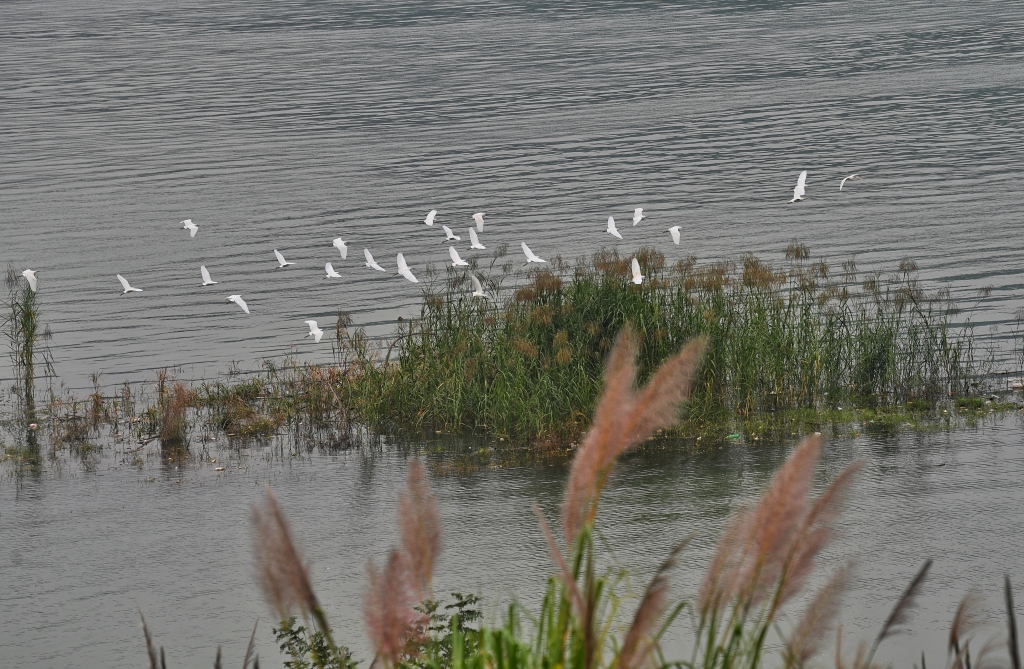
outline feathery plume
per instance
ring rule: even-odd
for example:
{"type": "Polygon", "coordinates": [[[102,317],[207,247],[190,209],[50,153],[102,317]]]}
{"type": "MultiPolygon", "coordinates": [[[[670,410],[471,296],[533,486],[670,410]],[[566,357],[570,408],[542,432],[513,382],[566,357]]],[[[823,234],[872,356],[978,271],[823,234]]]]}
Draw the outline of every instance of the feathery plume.
{"type": "Polygon", "coordinates": [[[619,455],[643,440],[657,429],[671,426],[676,422],[678,405],[688,395],[691,378],[700,361],[705,344],[703,339],[695,339],[657,370],[646,387],[638,393],[633,390],[636,375],[635,360],[637,346],[636,337],[631,328],[623,327],[606,365],[604,389],[596,407],[593,421],[573,461],[562,512],[566,543],[571,546],[583,526],[594,519],[600,494],[612,466],[619,455]]]}
{"type": "MultiPolygon", "coordinates": [[[[951,626],[948,644],[950,653],[958,657],[961,652],[961,644],[965,637],[977,624],[976,616],[977,610],[983,602],[983,596],[977,591],[972,589],[966,593],[958,605],[951,626]]],[[[954,663],[954,667],[959,665],[954,663]]]]}
{"type": "Polygon", "coordinates": [[[924,563],[894,607],[892,611],[873,642],[865,662],[863,666],[869,666],[878,647],[884,639],[899,632],[899,627],[908,621],[910,612],[913,608],[927,574],[933,561],[929,559],[924,563]]]}
{"type": "Polygon", "coordinates": [[[698,596],[698,611],[702,619],[717,612],[723,603],[723,598],[733,590],[732,583],[736,575],[738,558],[742,553],[748,540],[751,513],[747,507],[740,507],[729,522],[716,545],[715,551],[708,565],[698,596]]]}
{"type": "Polygon", "coordinates": [[[257,567],[257,580],[267,602],[274,607],[282,620],[287,619],[294,608],[298,607],[306,614],[319,616],[320,608],[310,583],[308,569],[292,539],[289,525],[274,495],[268,486],[265,493],[265,505],[263,509],[253,507],[252,520],[255,528],[254,549],[257,567]]]}
{"type": "Polygon", "coordinates": [[[436,500],[431,493],[424,469],[419,460],[412,460],[409,465],[407,477],[407,490],[400,494],[399,503],[399,527],[402,546],[409,559],[409,565],[419,591],[420,599],[427,599],[431,593],[431,578],[434,566],[441,549],[441,522],[436,500]]]}
{"type": "Polygon", "coordinates": [[[672,550],[669,555],[659,568],[647,588],[623,641],[617,664],[617,669],[639,669],[649,657],[652,647],[651,632],[664,611],[670,587],[669,573],[677,566],[679,555],[692,539],[694,535],[691,534],[672,550]]]}
{"type": "Polygon", "coordinates": [[[817,653],[824,638],[825,633],[831,625],[838,611],[839,600],[847,584],[850,572],[850,565],[839,569],[814,597],[788,639],[783,655],[787,660],[787,666],[802,667],[817,653]]]}
{"type": "Polygon", "coordinates": [[[414,609],[418,601],[416,584],[410,568],[408,555],[401,551],[392,550],[382,573],[372,560],[368,561],[367,568],[369,585],[364,598],[363,613],[367,634],[376,652],[377,657],[390,667],[396,666],[413,635],[424,621],[423,615],[414,609]]]}

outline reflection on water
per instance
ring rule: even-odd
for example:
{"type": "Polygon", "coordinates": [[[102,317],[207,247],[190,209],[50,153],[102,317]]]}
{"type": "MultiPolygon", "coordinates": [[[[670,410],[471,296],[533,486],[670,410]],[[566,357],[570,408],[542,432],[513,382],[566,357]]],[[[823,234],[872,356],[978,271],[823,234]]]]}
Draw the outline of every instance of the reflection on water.
{"type": "MultiPolygon", "coordinates": [[[[418,453],[436,466],[448,462],[459,444],[427,444],[411,449],[385,445],[332,454],[292,454],[290,443],[240,450],[226,448],[223,440],[192,448],[203,462],[165,459],[155,442],[141,451],[142,466],[131,465],[125,452],[108,448],[87,473],[73,458],[62,468],[48,462],[45,475],[0,483],[0,654],[14,666],[136,666],[145,659],[136,608],[140,608],[177,667],[208,664],[217,645],[240,658],[255,618],[262,615],[259,649],[268,666],[277,666],[268,613],[253,582],[248,513],[268,483],[279,497],[312,564],[315,584],[340,637],[362,657],[368,656],[359,611],[366,559],[383,556],[397,540],[393,517],[409,454],[418,453]]],[[[821,486],[855,457],[869,462],[854,490],[838,541],[823,560],[827,569],[851,557],[858,561],[857,577],[841,611],[845,639],[869,638],[884,619],[895,598],[924,558],[936,560],[910,634],[884,646],[879,658],[908,667],[924,649],[937,664],[957,600],[973,584],[987,594],[987,619],[1001,630],[999,587],[1004,571],[1024,582],[1024,559],[1021,552],[1024,458],[1021,421],[1014,416],[963,432],[830,438],[818,477],[821,486]]],[[[742,500],[752,497],[785,457],[792,443],[781,446],[728,444],[696,454],[668,445],[630,455],[619,465],[602,503],[600,527],[616,562],[633,570],[637,590],[674,543],[693,531],[697,536],[676,574],[677,595],[695,594],[705,561],[728,513],[742,500]]],[[[552,569],[530,505],[535,500],[550,517],[556,517],[566,473],[564,465],[540,464],[433,478],[443,517],[445,548],[434,585],[438,592],[469,591],[484,595],[492,621],[513,594],[534,606],[552,569]]],[[[685,649],[686,628],[676,629],[669,646],[679,654],[685,649]]]]}

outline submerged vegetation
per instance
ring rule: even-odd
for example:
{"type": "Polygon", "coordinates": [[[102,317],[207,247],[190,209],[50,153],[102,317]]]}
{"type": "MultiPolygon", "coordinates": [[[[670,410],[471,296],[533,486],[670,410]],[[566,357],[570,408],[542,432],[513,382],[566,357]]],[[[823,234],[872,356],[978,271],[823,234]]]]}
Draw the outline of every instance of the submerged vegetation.
{"type": "MultiPolygon", "coordinates": [[[[673,599],[670,576],[692,537],[679,538],[636,601],[624,589],[623,571],[605,557],[598,524],[601,495],[618,458],[653,433],[678,421],[678,406],[698,384],[699,359],[713,348],[698,338],[651,373],[645,387],[635,389],[637,340],[627,327],[611,350],[596,414],[573,460],[561,509],[561,542],[536,506],[539,529],[547,542],[553,572],[538,610],[532,612],[513,601],[500,623],[481,622],[476,600],[456,595],[454,603],[442,608],[434,598],[430,580],[442,546],[440,514],[419,461],[412,459],[398,511],[400,545],[389,552],[382,568],[372,560],[367,565],[368,586],[364,596],[364,625],[375,654],[370,666],[397,669],[752,669],[771,665],[792,669],[807,667],[825,649],[852,566],[839,566],[813,595],[803,593],[817,569],[817,560],[834,537],[844,498],[862,463],[853,462],[815,497],[812,484],[823,439],[818,434],[802,440],[755,503],[737,509],[725,527],[708,562],[698,591],[688,598],[673,599]],[[689,635],[689,658],[666,658],[661,641],[669,630],[689,635]],[[803,600],[799,616],[791,611],[803,600]]],[[[259,586],[281,624],[276,633],[289,667],[355,667],[350,651],[337,643],[282,508],[268,487],[264,505],[253,510],[254,542],[259,586]],[[297,624],[294,612],[301,614],[308,628],[297,624]]],[[[905,627],[932,563],[925,561],[870,644],[862,641],[851,655],[843,650],[841,628],[835,630],[834,658],[836,669],[875,669],[874,656],[882,643],[905,627]]],[[[970,591],[955,611],[945,654],[947,669],[994,667],[995,640],[979,645],[974,614],[980,596],[970,591]]],[[[1010,666],[1021,667],[1009,579],[1005,586],[1010,666]]],[[[146,640],[153,669],[157,658],[147,629],[146,640]]]]}

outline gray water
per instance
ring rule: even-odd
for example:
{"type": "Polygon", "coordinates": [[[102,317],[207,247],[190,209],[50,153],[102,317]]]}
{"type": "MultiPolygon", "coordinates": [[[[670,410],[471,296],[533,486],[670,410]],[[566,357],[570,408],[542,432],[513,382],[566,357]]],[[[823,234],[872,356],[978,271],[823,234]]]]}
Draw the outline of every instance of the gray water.
{"type": "MultiPolygon", "coordinates": [[[[330,359],[329,345],[303,339],[307,317],[331,322],[340,307],[377,336],[418,311],[419,287],[361,266],[364,245],[391,271],[401,250],[417,274],[448,261],[440,230],[420,223],[428,210],[462,233],[476,211],[487,211],[483,244],[527,242],[540,256],[574,258],[615,241],[603,232],[607,215],[619,220],[623,253],[654,243],[672,260],[692,253],[708,261],[752,251],[774,259],[794,236],[835,262],[855,255],[861,269],[890,269],[910,255],[932,289],[945,285],[969,307],[979,287],[995,287],[972,318],[1003,345],[1021,298],[1024,20],[1015,2],[750,2],[425,4],[6,2],[0,28],[0,262],[36,269],[58,374],[76,388],[101,371],[105,382],[150,379],[160,367],[179,366],[183,376],[208,376],[292,352],[313,361],[330,359]],[[808,169],[808,201],[786,207],[797,173],[808,169]],[[118,272],[146,292],[119,297],[118,272]],[[250,317],[223,301],[232,292],[246,297],[250,317]],[[200,289],[199,264],[207,265],[219,285],[200,289]],[[325,261],[332,261],[344,279],[320,281],[325,261]],[[339,235],[351,245],[347,262],[329,245],[339,235]],[[683,245],[672,246],[664,229],[682,225],[683,245]],[[839,179],[856,171],[865,178],[838,193],[839,179]],[[185,217],[201,226],[195,239],[178,227],[185,217]],[[275,271],[274,247],[296,265],[275,271]],[[634,228],[627,218],[640,206],[650,217],[634,228]]],[[[314,565],[315,582],[342,637],[365,658],[358,609],[364,561],[392,544],[395,492],[405,472],[403,451],[393,448],[274,460],[268,452],[210,454],[231,463],[222,475],[209,464],[176,470],[160,463],[153,445],[141,470],[107,450],[96,466],[48,462],[39,478],[0,481],[0,666],[140,666],[145,662],[135,609],[142,608],[175,666],[208,665],[218,644],[238,659],[256,616],[263,616],[258,646],[265,661],[276,657],[265,609],[252,583],[247,512],[267,480],[278,492],[314,565]]],[[[847,639],[868,638],[921,560],[935,558],[935,573],[909,635],[883,648],[883,658],[909,667],[923,647],[936,667],[956,599],[974,582],[989,595],[988,620],[998,620],[997,584],[1006,570],[1023,582],[1021,427],[1015,418],[976,431],[833,440],[821,479],[859,455],[870,460],[828,567],[857,556],[861,574],[842,611],[847,639]]],[[[679,572],[679,594],[691,594],[722,520],[739,499],[751,496],[783,457],[783,450],[734,447],[715,455],[643,454],[623,464],[605,504],[604,529],[619,559],[643,579],[676,538],[697,530],[694,559],[679,572]]],[[[437,586],[483,593],[492,611],[513,592],[532,603],[550,569],[529,505],[535,499],[553,516],[566,472],[539,466],[437,479],[447,538],[437,586]]]]}
{"type": "Polygon", "coordinates": [[[303,339],[308,317],[331,322],[340,307],[378,336],[391,332],[396,318],[418,314],[420,290],[394,273],[395,253],[404,252],[415,273],[449,261],[441,232],[421,224],[428,209],[463,235],[475,211],[487,211],[483,243],[490,248],[527,241],[541,257],[575,258],[617,240],[604,233],[606,217],[614,214],[625,232],[621,252],[654,243],[672,260],[691,253],[710,261],[753,251],[775,259],[794,236],[836,263],[854,255],[861,269],[893,269],[904,255],[916,259],[931,289],[946,285],[969,307],[979,287],[995,287],[973,315],[982,335],[994,324],[1003,338],[1022,297],[1024,122],[1024,21],[1017,2],[827,2],[557,3],[418,3],[178,2],[121,5],[104,2],[6,2],[0,37],[0,229],[0,261],[39,270],[40,297],[58,373],[71,386],[84,387],[89,373],[103,372],[108,383],[149,378],[159,367],[180,366],[185,377],[215,376],[235,360],[246,366],[294,351],[308,360],[329,360],[329,344],[303,339]],[[787,207],[798,172],[808,170],[808,201],[787,207]],[[362,248],[370,247],[389,275],[363,268],[362,248]],[[118,272],[145,292],[119,297],[118,272]],[[240,292],[253,310],[247,317],[224,297],[240,292]],[[205,264],[220,284],[202,289],[198,265],[205,264]],[[325,261],[333,261],[343,280],[321,281],[325,261]],[[351,245],[345,262],[330,245],[338,235],[351,245]],[[856,171],[865,178],[839,193],[839,179],[856,171]],[[673,247],[665,228],[680,224],[684,243],[673,247]],[[177,223],[187,217],[201,226],[194,240],[177,223]],[[635,228],[627,222],[635,206],[650,216],[635,228]],[[296,265],[276,271],[275,247],[296,265]]]}

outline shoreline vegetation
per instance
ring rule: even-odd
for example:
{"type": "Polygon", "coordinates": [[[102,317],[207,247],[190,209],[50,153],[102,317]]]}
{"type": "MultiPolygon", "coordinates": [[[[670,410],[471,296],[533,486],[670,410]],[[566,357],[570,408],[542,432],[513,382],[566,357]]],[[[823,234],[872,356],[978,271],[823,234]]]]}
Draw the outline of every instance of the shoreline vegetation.
{"type": "Polygon", "coordinates": [[[658,250],[642,247],[635,255],[647,280],[641,286],[631,283],[630,257],[604,250],[571,265],[556,257],[549,267],[522,272],[500,247],[488,259],[486,268],[475,258],[468,269],[429,270],[419,318],[400,321],[392,339],[374,340],[340,311],[330,337],[334,361],[328,364],[266,361],[254,375],[231,370],[224,379],[185,384],[164,370],[150,386],[124,384],[112,395],[102,392],[99,374],[93,377],[94,391],[83,398],[54,386],[46,329],[41,329],[38,299],[12,267],[8,269],[9,315],[5,325],[18,382],[9,394],[4,424],[17,442],[35,444],[44,433],[53,445],[89,449],[106,426],[114,440],[146,443],[159,437],[162,448],[188,448],[190,434],[226,434],[231,438],[261,440],[287,430],[303,445],[342,449],[374,434],[413,438],[436,434],[454,434],[563,454],[580,442],[600,390],[602,364],[619,332],[628,324],[638,333],[638,375],[644,380],[684,342],[702,336],[710,342],[682,423],[652,436],[715,443],[727,438],[777,441],[832,425],[850,425],[851,434],[875,427],[958,425],[1018,404],[985,394],[993,357],[979,348],[969,314],[952,302],[948,288],[928,294],[911,259],[904,259],[892,273],[859,271],[852,259],[835,269],[823,260],[811,261],[808,247],[793,241],[781,263],[770,263],[748,253],[738,260],[699,264],[693,256],[669,265],[658,250]],[[52,382],[45,391],[34,391],[36,365],[45,367],[52,382]],[[481,278],[487,298],[472,297],[470,273],[481,278]],[[46,393],[38,409],[36,395],[46,393]]]}
{"type": "MultiPolygon", "coordinates": [[[[854,574],[852,561],[837,567],[814,593],[805,593],[821,555],[834,537],[844,500],[864,462],[852,462],[816,497],[813,483],[823,439],[819,433],[801,440],[756,502],[733,511],[708,561],[700,587],[691,598],[673,599],[670,576],[693,537],[679,537],[641,594],[630,592],[626,570],[608,557],[598,524],[601,494],[619,457],[660,429],[667,429],[679,421],[679,405],[698,387],[701,358],[713,350],[707,339],[694,339],[650,374],[645,386],[636,388],[638,338],[625,326],[610,351],[595,416],[573,458],[561,506],[559,537],[536,504],[534,510],[551,559],[551,572],[539,610],[530,611],[513,599],[502,619],[490,624],[481,619],[477,598],[453,593],[451,603],[442,605],[434,596],[431,580],[442,549],[442,520],[422,464],[412,458],[398,506],[399,546],[388,551],[382,565],[370,558],[363,600],[363,628],[374,652],[370,668],[395,669],[756,669],[769,665],[802,669],[815,661],[834,632],[835,669],[876,669],[875,654],[885,640],[906,629],[932,561],[925,560],[870,643],[862,641],[844,651],[842,629],[836,622],[844,590],[854,574]],[[660,642],[669,629],[689,635],[690,658],[673,659],[665,656],[660,642]]],[[[284,511],[268,485],[263,504],[253,507],[252,520],[257,583],[278,624],[275,635],[290,669],[355,669],[359,664],[328,621],[284,511]]],[[[976,615],[982,597],[971,589],[955,610],[946,648],[940,649],[947,669],[980,669],[1002,665],[994,657],[1003,644],[999,634],[982,643],[976,615]]],[[[1017,627],[1009,576],[1004,583],[1007,649],[1012,669],[1020,669],[1017,627]]],[[[151,669],[167,666],[164,647],[157,648],[143,617],[144,638],[151,669]]],[[[243,661],[243,669],[260,666],[253,644],[255,627],[243,661]]],[[[222,666],[220,648],[213,666],[222,666]]]]}

